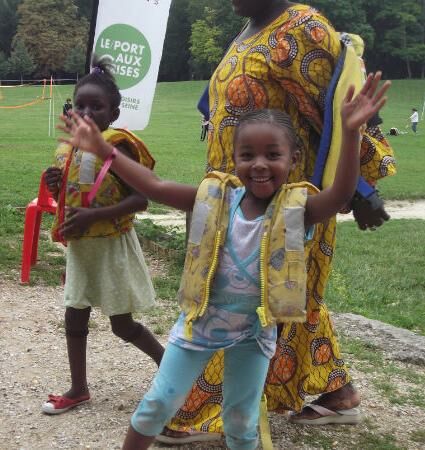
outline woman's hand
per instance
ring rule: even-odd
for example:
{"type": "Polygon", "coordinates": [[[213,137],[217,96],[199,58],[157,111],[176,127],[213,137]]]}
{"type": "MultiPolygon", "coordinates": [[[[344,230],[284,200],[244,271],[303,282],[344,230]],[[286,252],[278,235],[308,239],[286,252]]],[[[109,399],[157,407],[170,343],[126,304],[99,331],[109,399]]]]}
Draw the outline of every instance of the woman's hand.
{"type": "Polygon", "coordinates": [[[99,129],[95,122],[88,116],[81,117],[75,112],[71,111],[71,119],[63,115],[60,118],[64,124],[57,127],[70,137],[60,138],[58,140],[81,150],[95,154],[105,160],[111,152],[110,146],[105,142],[99,129]]]}
{"type": "Polygon", "coordinates": [[[350,87],[343,102],[341,112],[343,128],[349,131],[357,131],[383,107],[387,99],[385,95],[392,82],[387,81],[378,89],[382,74],[380,71],[374,74],[370,74],[360,92],[353,98],[355,86],[350,87]]]}
{"type": "Polygon", "coordinates": [[[66,207],[66,220],[62,225],[60,230],[61,234],[63,234],[65,238],[72,237],[78,237],[82,236],[87,229],[95,222],[95,209],[84,208],[66,207]]]}
{"type": "Polygon", "coordinates": [[[358,195],[355,195],[351,203],[351,207],[353,211],[353,215],[357,223],[358,227],[362,230],[368,230],[366,229],[374,230],[390,219],[389,215],[385,210],[383,201],[379,196],[377,191],[366,199],[358,195]]]}

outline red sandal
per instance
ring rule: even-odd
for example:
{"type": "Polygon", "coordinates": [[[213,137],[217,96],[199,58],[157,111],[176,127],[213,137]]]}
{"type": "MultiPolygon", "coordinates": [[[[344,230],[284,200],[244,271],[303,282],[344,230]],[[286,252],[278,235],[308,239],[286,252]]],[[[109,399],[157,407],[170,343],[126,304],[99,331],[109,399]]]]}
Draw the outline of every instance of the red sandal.
{"type": "Polygon", "coordinates": [[[85,395],[72,399],[64,396],[50,395],[48,397],[48,401],[42,405],[42,411],[47,414],[51,415],[60,414],[65,412],[73,408],[89,401],[90,401],[90,395],[85,395]]]}

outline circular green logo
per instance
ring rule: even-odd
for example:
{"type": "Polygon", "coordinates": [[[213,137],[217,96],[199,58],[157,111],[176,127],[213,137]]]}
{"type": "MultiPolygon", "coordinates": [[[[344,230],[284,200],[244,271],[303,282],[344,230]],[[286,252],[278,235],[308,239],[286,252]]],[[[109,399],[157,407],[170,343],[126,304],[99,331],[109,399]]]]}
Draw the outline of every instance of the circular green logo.
{"type": "Polygon", "coordinates": [[[136,85],[145,77],[149,70],[151,63],[151,50],[148,42],[144,35],[134,27],[124,24],[115,24],[104,29],[98,38],[95,47],[95,53],[99,56],[106,56],[110,57],[114,65],[114,72],[117,83],[120,89],[127,89],[136,85]]]}

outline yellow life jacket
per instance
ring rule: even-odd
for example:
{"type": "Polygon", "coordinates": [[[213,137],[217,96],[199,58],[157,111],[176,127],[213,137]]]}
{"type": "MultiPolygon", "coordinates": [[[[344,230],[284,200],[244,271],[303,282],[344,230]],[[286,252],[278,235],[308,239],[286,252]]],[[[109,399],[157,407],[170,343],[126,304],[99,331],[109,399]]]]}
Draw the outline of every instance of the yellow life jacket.
{"type": "MultiPolygon", "coordinates": [[[[282,186],[271,201],[264,215],[263,230],[260,252],[260,271],[261,303],[257,310],[261,325],[265,327],[280,322],[304,322],[306,318],[306,255],[304,223],[305,207],[307,195],[319,192],[314,186],[306,182],[301,182],[282,186]]],[[[233,175],[217,172],[210,172],[199,186],[194,207],[182,280],[178,295],[181,307],[186,314],[185,333],[189,339],[192,334],[192,322],[204,314],[207,309],[211,286],[219,261],[220,251],[225,241],[229,219],[229,189],[241,186],[240,180],[233,175]]]]}
{"type": "MultiPolygon", "coordinates": [[[[94,208],[110,206],[118,203],[130,194],[127,187],[113,172],[109,171],[103,180],[93,200],[91,205],[87,205],[86,199],[103,165],[103,161],[92,154],[75,149],[66,144],[61,144],[55,152],[56,164],[63,172],[63,178],[58,200],[58,206],[56,216],[52,228],[52,239],[63,241],[58,231],[65,218],[65,206],[76,207],[88,206],[94,208]]],[[[107,142],[114,146],[122,144],[131,151],[137,161],[149,168],[153,169],[155,162],[143,142],[135,135],[128,130],[111,128],[104,131],[102,135],[107,142]]],[[[96,222],[87,229],[83,236],[78,236],[78,239],[92,237],[114,237],[129,231],[133,225],[134,214],[130,214],[109,220],[104,220],[96,222]]]]}

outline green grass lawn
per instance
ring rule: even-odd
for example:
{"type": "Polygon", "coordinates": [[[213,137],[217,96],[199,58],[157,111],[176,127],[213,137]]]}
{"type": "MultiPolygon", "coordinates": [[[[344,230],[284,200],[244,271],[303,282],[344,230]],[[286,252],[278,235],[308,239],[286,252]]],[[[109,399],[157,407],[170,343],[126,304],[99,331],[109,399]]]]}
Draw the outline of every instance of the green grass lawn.
{"type": "Polygon", "coordinates": [[[425,121],[419,122],[418,134],[414,135],[411,131],[409,118],[413,107],[419,110],[420,117],[425,94],[425,84],[423,80],[394,80],[388,95],[388,102],[381,114],[384,121],[382,127],[387,133],[391,127],[395,127],[402,131],[408,131],[408,134],[388,138],[395,151],[397,164],[397,175],[393,177],[388,177],[379,183],[379,187],[385,199],[406,199],[425,198],[425,184],[423,180],[425,167],[425,121]]]}
{"type": "MultiPolygon", "coordinates": [[[[159,175],[194,184],[198,183],[204,171],[206,155],[205,143],[200,142],[200,116],[196,109],[196,105],[206,83],[201,81],[193,82],[167,83],[158,84],[154,102],[150,124],[144,131],[138,133],[147,144],[157,161],[156,170],[159,175]]],[[[6,205],[23,206],[36,194],[41,171],[53,162],[53,152],[56,145],[56,137],[48,137],[49,100],[33,106],[21,109],[0,109],[1,136],[0,147],[0,206],[6,205]]],[[[425,122],[419,124],[420,133],[417,137],[410,134],[391,138],[391,144],[395,147],[398,166],[398,175],[381,181],[380,189],[386,199],[425,198],[425,184],[423,180],[423,170],[425,166],[425,122]]],[[[424,94],[423,82],[419,80],[394,81],[389,96],[389,102],[382,114],[384,121],[383,129],[387,131],[394,125],[403,130],[414,104],[419,110],[422,106],[417,104],[424,94]]],[[[27,87],[14,89],[1,88],[0,106],[21,104],[41,95],[41,87],[27,87]]],[[[67,96],[72,96],[73,86],[58,86],[53,89],[55,111],[58,115],[67,96]]]]}
{"type": "Polygon", "coordinates": [[[336,251],[330,280],[325,297],[330,309],[340,312],[351,312],[425,334],[425,261],[422,240],[425,236],[425,220],[392,220],[374,232],[360,231],[354,223],[344,223],[338,224],[336,251]]]}
{"type": "MultiPolygon", "coordinates": [[[[425,319],[422,306],[424,302],[424,268],[422,244],[425,239],[425,223],[421,221],[392,221],[374,233],[363,233],[357,230],[354,224],[340,224],[333,277],[329,286],[327,298],[331,309],[354,312],[425,333],[425,319]]],[[[36,196],[41,172],[52,163],[56,137],[48,135],[49,100],[23,109],[0,109],[1,136],[0,151],[0,275],[16,279],[19,268],[24,215],[21,208],[36,196]]],[[[157,88],[150,125],[145,130],[138,133],[147,144],[157,161],[156,172],[161,176],[194,184],[198,183],[204,171],[206,155],[205,143],[200,142],[200,116],[196,109],[197,101],[205,86],[205,82],[182,82],[178,83],[160,83],[157,88]]],[[[380,182],[380,189],[385,199],[406,199],[425,198],[425,185],[423,181],[425,165],[425,122],[421,122],[417,137],[410,134],[391,138],[391,142],[396,151],[398,174],[380,182]]],[[[423,80],[394,81],[387,106],[382,113],[385,131],[394,126],[403,130],[413,106],[420,110],[424,93],[423,80]]],[[[44,221],[40,253],[42,260],[32,273],[32,283],[57,284],[64,264],[63,257],[49,241],[47,232],[50,221],[47,217],[44,221]]],[[[41,88],[29,87],[16,89],[0,88],[0,106],[21,104],[41,95],[41,88]]],[[[72,97],[73,86],[60,86],[54,88],[54,105],[56,114],[60,113],[66,97],[72,97]]]]}

